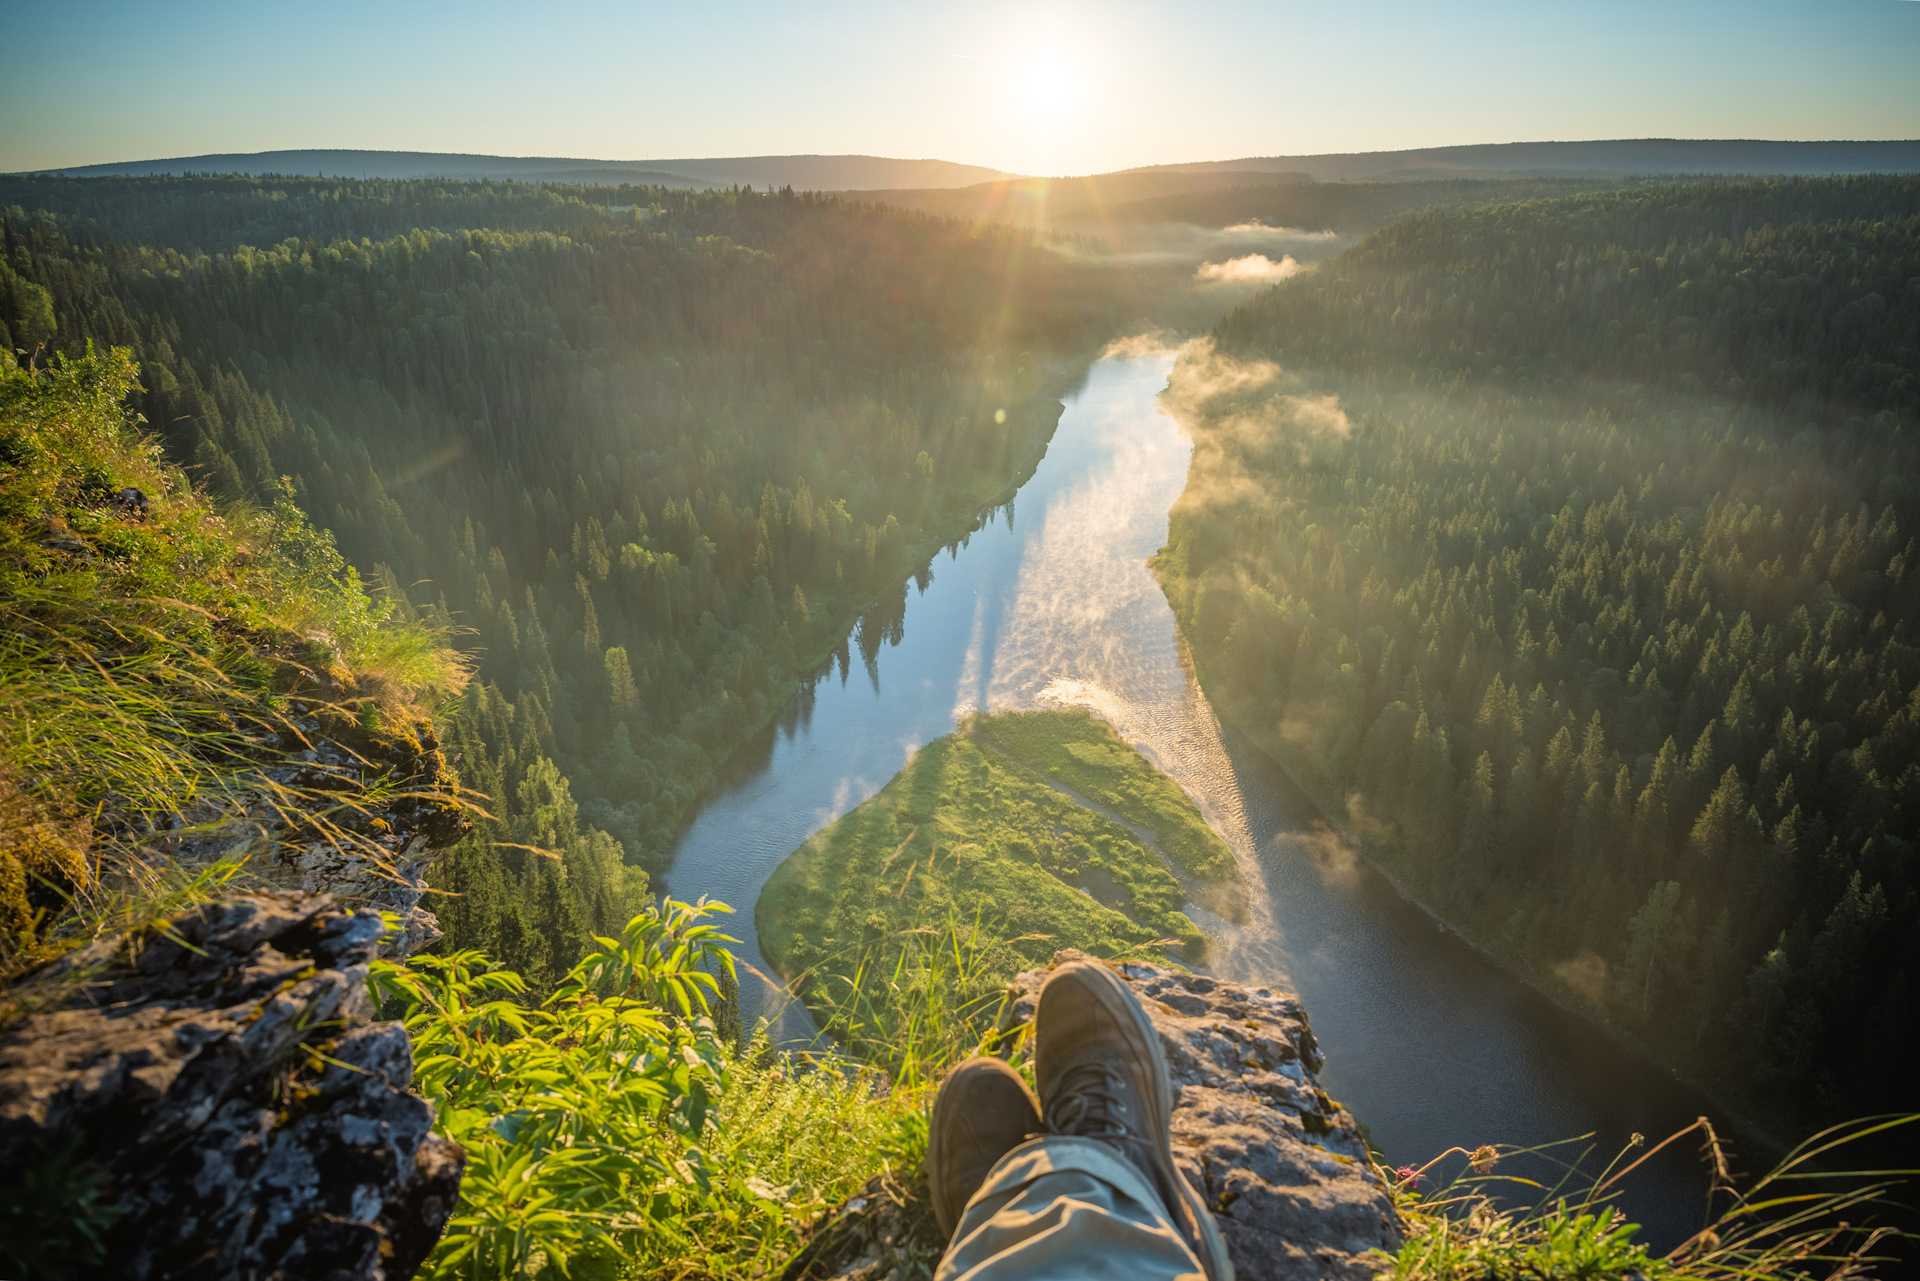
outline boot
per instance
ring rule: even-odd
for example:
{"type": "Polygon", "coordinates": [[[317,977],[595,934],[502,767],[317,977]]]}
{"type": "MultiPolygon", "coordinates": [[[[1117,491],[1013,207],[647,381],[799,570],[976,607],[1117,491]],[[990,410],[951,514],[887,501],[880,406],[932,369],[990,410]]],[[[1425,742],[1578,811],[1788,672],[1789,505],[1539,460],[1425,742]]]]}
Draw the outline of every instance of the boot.
{"type": "Polygon", "coordinates": [[[1033,1096],[1022,1078],[1001,1059],[977,1056],[956,1066],[944,1080],[937,1095],[931,1122],[927,1166],[933,1210],[943,1235],[950,1240],[962,1213],[998,1160],[1027,1138],[1041,1131],[1041,1116],[1033,1096]]]}
{"type": "Polygon", "coordinates": [[[1172,1086],[1160,1038],[1131,989],[1108,968],[1092,962],[1076,961],[1057,968],[1042,989],[1035,1018],[1035,1068],[1047,1131],[1108,1141],[1146,1174],[1210,1281],[1231,1281],[1233,1270],[1224,1242],[1204,1200],[1176,1168],[1171,1149],[1172,1086]]]}

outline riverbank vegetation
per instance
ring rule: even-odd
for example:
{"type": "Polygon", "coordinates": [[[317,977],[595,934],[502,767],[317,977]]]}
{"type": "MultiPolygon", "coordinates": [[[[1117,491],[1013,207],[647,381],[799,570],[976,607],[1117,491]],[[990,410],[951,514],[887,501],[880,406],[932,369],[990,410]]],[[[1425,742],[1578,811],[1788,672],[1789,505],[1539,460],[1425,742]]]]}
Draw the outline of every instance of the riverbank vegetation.
{"type": "MultiPolygon", "coordinates": [[[[996,991],[1016,972],[1071,946],[1101,956],[1168,950],[1192,959],[1204,954],[1204,936],[1182,909],[1190,898],[1230,908],[1236,864],[1182,791],[1088,712],[1048,710],[982,716],[919,750],[889,785],[802,845],[773,873],[760,897],[755,919],[764,953],[813,1009],[827,1017],[853,992],[874,992],[870,977],[897,973],[901,940],[915,931],[957,931],[989,941],[990,962],[972,967],[966,990],[996,991]]],[[[905,1000],[866,1013],[864,1026],[895,1028],[911,1017],[905,1000]]]]}
{"type": "Polygon", "coordinates": [[[1920,181],[1859,179],[1651,183],[1604,194],[1411,215],[1310,276],[1283,284],[1229,317],[1175,369],[1167,399],[1196,429],[1194,467],[1157,565],[1217,709],[1287,764],[1412,893],[1509,963],[1746,1107],[1791,1124],[1913,1105],[1908,1064],[1920,1048],[1920,868],[1920,618],[1912,578],[1920,331],[1920,181]]]}
{"type": "Polygon", "coordinates": [[[1057,397],[1130,307],[1120,274],[1042,250],[1028,238],[810,194],[418,181],[220,178],[78,180],[22,176],[1,181],[0,347],[77,352],[90,340],[129,346],[143,370],[132,404],[215,496],[270,501],[287,489],[393,609],[459,641],[476,669],[444,736],[460,769],[494,799],[491,812],[435,872],[451,945],[484,947],[540,985],[555,981],[613,904],[655,872],[722,764],[762,729],[836,650],[878,651],[903,585],[940,545],[962,537],[1037,464],[1058,413],[1057,397]]]}

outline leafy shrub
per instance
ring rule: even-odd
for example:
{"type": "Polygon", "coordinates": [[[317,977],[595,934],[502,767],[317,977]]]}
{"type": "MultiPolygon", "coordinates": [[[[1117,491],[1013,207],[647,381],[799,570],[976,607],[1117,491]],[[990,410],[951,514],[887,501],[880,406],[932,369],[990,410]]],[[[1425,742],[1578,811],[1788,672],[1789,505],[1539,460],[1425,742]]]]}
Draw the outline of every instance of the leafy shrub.
{"type": "Polygon", "coordinates": [[[436,1105],[439,1127],[468,1151],[461,1201],[428,1265],[432,1275],[452,1277],[756,1275],[787,1254],[812,1218],[892,1163],[917,1163],[905,1100],[876,1097],[877,1079],[834,1058],[811,1064],[756,1044],[741,1053],[716,1029],[716,1002],[734,968],[727,937],[710,918],[725,905],[670,902],[634,917],[618,938],[602,936],[543,1002],[525,1004],[526,982],[472,951],[377,964],[371,979],[378,997],[396,1003],[416,1048],[416,1087],[436,1105]]]}

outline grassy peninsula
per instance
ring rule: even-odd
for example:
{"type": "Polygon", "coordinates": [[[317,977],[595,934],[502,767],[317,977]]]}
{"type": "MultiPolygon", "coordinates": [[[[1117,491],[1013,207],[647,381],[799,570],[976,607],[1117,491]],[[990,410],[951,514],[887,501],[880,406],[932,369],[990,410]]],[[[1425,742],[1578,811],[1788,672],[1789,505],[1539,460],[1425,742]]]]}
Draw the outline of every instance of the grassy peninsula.
{"type": "MultiPolygon", "coordinates": [[[[972,949],[976,963],[968,967],[985,989],[1065,946],[1105,955],[1164,950],[1195,960],[1204,953],[1204,937],[1182,908],[1190,900],[1225,909],[1235,871],[1232,856],[1179,787],[1118,738],[1104,722],[1081,710],[1045,710],[976,717],[948,736],[925,746],[883,790],[799,847],[776,871],[760,897],[755,919],[762,948],[814,1009],[845,1013],[837,994],[856,987],[872,995],[880,985],[862,981],[872,972],[897,972],[899,956],[932,934],[972,949]]],[[[882,995],[871,1012],[879,1025],[895,1022],[882,995]]]]}

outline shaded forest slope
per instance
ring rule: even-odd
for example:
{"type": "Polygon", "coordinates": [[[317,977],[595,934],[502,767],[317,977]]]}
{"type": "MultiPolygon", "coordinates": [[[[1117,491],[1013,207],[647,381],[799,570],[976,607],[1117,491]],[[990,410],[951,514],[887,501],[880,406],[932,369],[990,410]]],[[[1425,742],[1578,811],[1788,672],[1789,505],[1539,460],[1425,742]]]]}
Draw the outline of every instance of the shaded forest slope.
{"type": "Polygon", "coordinates": [[[1509,962],[1730,1095],[1794,1120],[1909,1106],[1920,977],[1920,616],[1912,586],[1919,472],[1913,351],[1920,350],[1920,180],[1860,179],[1662,184],[1551,201],[1418,213],[1379,232],[1339,260],[1242,307],[1178,362],[1167,397],[1197,430],[1195,462],[1158,566],[1217,707],[1287,762],[1415,894],[1509,962]]]}

